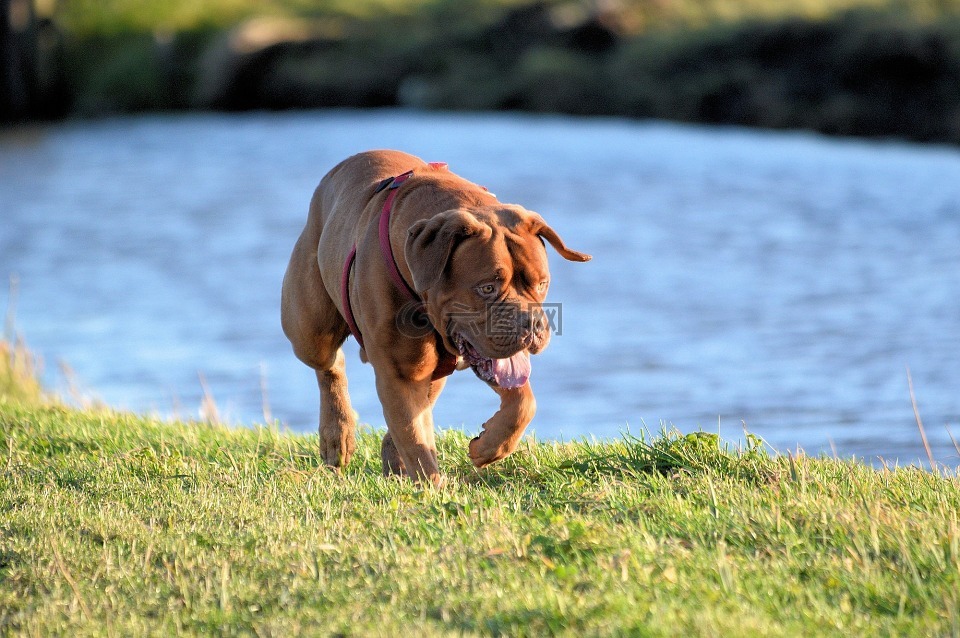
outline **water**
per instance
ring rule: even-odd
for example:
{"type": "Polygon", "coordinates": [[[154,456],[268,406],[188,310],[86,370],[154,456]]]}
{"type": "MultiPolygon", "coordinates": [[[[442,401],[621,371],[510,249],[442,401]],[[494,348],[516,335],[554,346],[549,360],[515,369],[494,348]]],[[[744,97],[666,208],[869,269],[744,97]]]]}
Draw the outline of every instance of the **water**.
{"type": "MultiPolygon", "coordinates": [[[[65,124],[0,132],[0,276],[18,276],[17,327],[47,362],[48,382],[64,389],[56,362],[67,362],[85,391],[116,407],[193,418],[202,400],[201,373],[225,418],[240,424],[262,421],[264,410],[294,430],[315,431],[318,409],[313,374],[294,358],[278,326],[279,284],[317,181],[331,166],[352,153],[371,148],[399,148],[438,162],[500,195],[544,214],[572,247],[595,255],[589,264],[569,264],[551,253],[551,301],[563,303],[562,332],[533,363],[539,411],[532,428],[539,438],[611,437],[668,424],[687,432],[703,428],[737,441],[745,427],[777,447],[912,462],[924,457],[907,386],[908,365],[936,460],[956,466],[959,457],[946,428],[960,438],[960,156],[957,149],[822,139],[816,136],[630,122],[507,115],[448,115],[376,111],[150,117],[65,124]]],[[[498,407],[495,395],[467,371],[452,377],[434,415],[438,425],[474,431],[498,407]]],[[[347,345],[351,398],[364,423],[383,425],[370,367],[360,364],[352,338],[347,345]]],[[[0,310],[9,303],[4,285],[0,310]]]]}

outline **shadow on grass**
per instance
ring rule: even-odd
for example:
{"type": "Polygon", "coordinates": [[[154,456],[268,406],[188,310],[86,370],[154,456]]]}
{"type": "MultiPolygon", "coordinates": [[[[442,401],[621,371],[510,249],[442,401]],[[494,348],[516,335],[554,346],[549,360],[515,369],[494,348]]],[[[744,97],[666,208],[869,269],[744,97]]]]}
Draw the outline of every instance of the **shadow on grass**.
{"type": "Polygon", "coordinates": [[[593,445],[578,446],[577,455],[559,463],[555,469],[559,472],[590,478],[608,477],[625,480],[651,474],[672,475],[684,474],[691,475],[709,474],[758,484],[774,481],[777,474],[766,444],[758,437],[748,434],[744,446],[736,446],[723,442],[717,434],[702,432],[688,433],[666,432],[651,441],[625,434],[622,441],[599,446],[593,445]]]}
{"type": "Polygon", "coordinates": [[[709,475],[757,484],[775,483],[780,473],[765,443],[758,437],[748,434],[745,446],[733,446],[722,441],[716,434],[699,432],[684,435],[674,432],[667,432],[650,441],[625,434],[621,440],[601,443],[581,442],[558,444],[530,442],[506,459],[482,470],[475,470],[465,458],[450,469],[459,481],[469,484],[482,484],[492,489],[502,489],[522,483],[554,484],[574,479],[592,481],[611,479],[624,481],[639,480],[654,474],[665,475],[709,475]]]}

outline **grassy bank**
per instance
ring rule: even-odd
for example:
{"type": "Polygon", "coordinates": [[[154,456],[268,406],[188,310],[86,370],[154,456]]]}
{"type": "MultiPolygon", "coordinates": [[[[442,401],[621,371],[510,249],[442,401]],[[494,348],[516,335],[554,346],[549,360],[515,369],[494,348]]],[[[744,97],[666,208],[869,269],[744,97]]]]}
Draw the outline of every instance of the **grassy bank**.
{"type": "Polygon", "coordinates": [[[807,0],[800,2],[745,0],[623,1],[607,12],[589,10],[590,3],[561,0],[366,0],[320,3],[286,0],[264,3],[252,0],[162,1],[137,2],[75,0],[59,4],[45,36],[41,29],[39,62],[49,99],[37,113],[85,115],[175,109],[282,109],[286,108],[408,106],[431,109],[508,110],[614,115],[780,128],[805,128],[838,135],[884,136],[960,144],[960,0],[807,0]]]}
{"type": "Polygon", "coordinates": [[[86,411],[0,396],[0,635],[398,635],[416,632],[425,635],[960,635],[960,479],[910,468],[877,471],[857,462],[770,455],[754,440],[739,449],[726,448],[710,435],[664,435],[648,441],[558,444],[528,441],[509,460],[478,474],[467,461],[465,436],[449,431],[439,438],[442,461],[452,480],[447,488],[434,490],[380,477],[378,436],[368,431],[360,437],[358,455],[342,477],[317,465],[316,437],[279,432],[276,428],[234,429],[198,423],[167,423],[109,411],[86,411]]]}

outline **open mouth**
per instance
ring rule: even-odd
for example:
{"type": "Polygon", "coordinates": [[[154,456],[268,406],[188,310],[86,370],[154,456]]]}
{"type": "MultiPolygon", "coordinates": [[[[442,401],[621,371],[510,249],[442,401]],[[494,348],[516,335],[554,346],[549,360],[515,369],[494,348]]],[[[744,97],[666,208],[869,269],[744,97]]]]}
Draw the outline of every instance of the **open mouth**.
{"type": "Polygon", "coordinates": [[[463,360],[472,368],[477,376],[487,382],[505,389],[514,389],[523,386],[529,378],[531,371],[530,356],[526,350],[521,350],[509,358],[493,359],[482,356],[462,335],[454,334],[453,339],[463,360]]]}

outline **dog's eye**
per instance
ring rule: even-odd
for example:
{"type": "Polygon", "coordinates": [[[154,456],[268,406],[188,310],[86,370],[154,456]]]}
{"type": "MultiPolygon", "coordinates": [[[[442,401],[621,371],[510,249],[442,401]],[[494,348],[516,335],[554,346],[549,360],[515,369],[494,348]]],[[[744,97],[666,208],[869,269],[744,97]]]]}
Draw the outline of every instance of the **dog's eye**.
{"type": "Polygon", "coordinates": [[[494,294],[496,290],[496,286],[493,284],[485,284],[478,287],[478,291],[481,295],[486,296],[490,296],[494,294]]]}
{"type": "Polygon", "coordinates": [[[537,291],[540,293],[544,293],[546,292],[549,285],[549,281],[541,281],[537,286],[537,291]]]}

